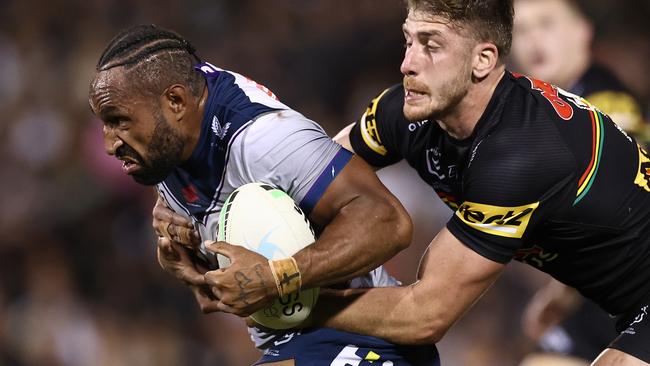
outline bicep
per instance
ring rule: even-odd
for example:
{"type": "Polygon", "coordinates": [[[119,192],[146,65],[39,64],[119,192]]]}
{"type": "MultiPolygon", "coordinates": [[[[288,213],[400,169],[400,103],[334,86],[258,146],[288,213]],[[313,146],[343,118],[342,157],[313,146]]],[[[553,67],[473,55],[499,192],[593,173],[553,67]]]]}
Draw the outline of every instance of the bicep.
{"type": "Polygon", "coordinates": [[[378,205],[377,209],[380,210],[382,205],[387,205],[406,213],[403,207],[399,202],[387,189],[381,182],[374,172],[372,168],[359,157],[354,155],[343,169],[329,185],[311,212],[310,219],[317,224],[322,226],[331,221],[338,213],[355,200],[366,200],[371,201],[378,205]]]}

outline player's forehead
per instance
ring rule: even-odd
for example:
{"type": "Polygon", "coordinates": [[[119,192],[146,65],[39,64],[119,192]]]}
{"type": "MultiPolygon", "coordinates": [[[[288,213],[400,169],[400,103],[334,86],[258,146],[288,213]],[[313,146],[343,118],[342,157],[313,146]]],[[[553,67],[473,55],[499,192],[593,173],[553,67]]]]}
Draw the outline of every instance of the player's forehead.
{"type": "Polygon", "coordinates": [[[89,94],[89,102],[94,112],[99,115],[119,111],[126,112],[129,108],[137,99],[133,87],[124,71],[120,67],[98,72],[91,84],[89,94]]]}
{"type": "Polygon", "coordinates": [[[459,35],[460,25],[453,23],[446,17],[432,14],[424,11],[410,9],[402,26],[402,30],[406,36],[415,37],[423,36],[440,37],[445,38],[459,35]]]}

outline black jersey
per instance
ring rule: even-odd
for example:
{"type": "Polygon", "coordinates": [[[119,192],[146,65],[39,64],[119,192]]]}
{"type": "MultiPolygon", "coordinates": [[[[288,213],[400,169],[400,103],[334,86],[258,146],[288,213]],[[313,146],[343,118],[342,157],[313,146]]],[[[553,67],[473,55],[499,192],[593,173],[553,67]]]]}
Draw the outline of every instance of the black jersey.
{"type": "Polygon", "coordinates": [[[608,117],[581,98],[558,89],[544,82],[506,72],[470,138],[461,141],[453,139],[440,128],[436,121],[409,122],[403,115],[404,88],[396,86],[386,90],[374,100],[349,134],[354,151],[371,164],[380,167],[405,159],[455,212],[446,226],[461,242],[481,255],[496,262],[505,263],[513,258],[536,267],[578,290],[612,314],[623,314],[650,292],[650,160],[645,152],[608,117]]]}

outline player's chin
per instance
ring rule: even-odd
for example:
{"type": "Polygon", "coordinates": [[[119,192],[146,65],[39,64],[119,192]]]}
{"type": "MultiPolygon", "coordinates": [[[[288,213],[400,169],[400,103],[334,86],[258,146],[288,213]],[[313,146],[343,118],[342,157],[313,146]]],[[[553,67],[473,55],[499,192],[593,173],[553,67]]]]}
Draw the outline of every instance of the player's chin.
{"type": "Polygon", "coordinates": [[[403,111],[405,118],[411,122],[421,121],[427,119],[431,114],[431,109],[428,103],[404,103],[403,111]]]}
{"type": "Polygon", "coordinates": [[[142,166],[138,171],[133,172],[129,175],[133,178],[136,183],[143,185],[149,186],[153,186],[158,184],[162,182],[168,175],[161,172],[152,172],[142,166]]]}

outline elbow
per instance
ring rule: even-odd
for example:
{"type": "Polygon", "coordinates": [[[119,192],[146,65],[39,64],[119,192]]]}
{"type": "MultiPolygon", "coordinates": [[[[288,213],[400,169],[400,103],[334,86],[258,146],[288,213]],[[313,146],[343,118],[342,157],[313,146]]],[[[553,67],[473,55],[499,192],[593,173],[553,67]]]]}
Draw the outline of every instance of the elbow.
{"type": "Polygon", "coordinates": [[[411,218],[406,210],[396,198],[392,197],[391,201],[387,203],[387,215],[386,222],[389,229],[389,235],[390,241],[389,245],[391,245],[396,253],[409,247],[412,241],[413,231],[413,226],[411,218]]]}
{"type": "Polygon", "coordinates": [[[450,326],[441,320],[420,320],[417,324],[406,343],[413,345],[419,345],[436,344],[441,340],[446,333],[450,326]]]}
{"type": "Polygon", "coordinates": [[[417,336],[414,340],[414,344],[416,345],[435,344],[439,342],[443,337],[446,333],[446,329],[439,327],[429,327],[422,330],[417,336]]]}

